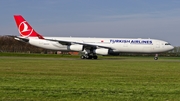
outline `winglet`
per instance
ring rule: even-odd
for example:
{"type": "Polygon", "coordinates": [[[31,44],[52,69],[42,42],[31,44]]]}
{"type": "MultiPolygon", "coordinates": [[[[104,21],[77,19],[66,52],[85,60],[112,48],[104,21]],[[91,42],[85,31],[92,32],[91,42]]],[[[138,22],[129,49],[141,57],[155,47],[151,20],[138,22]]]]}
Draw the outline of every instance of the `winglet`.
{"type": "Polygon", "coordinates": [[[18,30],[20,34],[20,36],[25,37],[38,37],[40,39],[44,39],[44,37],[36,32],[24,18],[20,15],[14,15],[14,17],[18,30]]]}

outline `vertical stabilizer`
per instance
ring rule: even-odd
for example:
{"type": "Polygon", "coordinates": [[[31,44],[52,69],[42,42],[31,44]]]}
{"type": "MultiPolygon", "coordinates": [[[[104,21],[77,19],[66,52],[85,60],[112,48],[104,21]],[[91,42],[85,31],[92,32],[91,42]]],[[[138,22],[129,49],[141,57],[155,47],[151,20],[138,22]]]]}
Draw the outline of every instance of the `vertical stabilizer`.
{"type": "Polygon", "coordinates": [[[42,35],[38,34],[30,25],[21,15],[14,15],[14,17],[18,30],[20,34],[20,36],[25,37],[38,37],[40,39],[44,39],[42,35]]]}

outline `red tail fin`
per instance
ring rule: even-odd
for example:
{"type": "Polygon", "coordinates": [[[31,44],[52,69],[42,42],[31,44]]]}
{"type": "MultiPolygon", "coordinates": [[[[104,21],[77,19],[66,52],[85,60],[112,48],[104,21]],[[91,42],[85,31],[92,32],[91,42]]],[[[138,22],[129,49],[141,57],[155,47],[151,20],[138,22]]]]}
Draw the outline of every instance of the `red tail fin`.
{"type": "Polygon", "coordinates": [[[38,37],[40,39],[44,39],[42,35],[38,34],[29,24],[21,15],[14,15],[14,18],[17,25],[18,30],[21,36],[26,37],[38,37]]]}

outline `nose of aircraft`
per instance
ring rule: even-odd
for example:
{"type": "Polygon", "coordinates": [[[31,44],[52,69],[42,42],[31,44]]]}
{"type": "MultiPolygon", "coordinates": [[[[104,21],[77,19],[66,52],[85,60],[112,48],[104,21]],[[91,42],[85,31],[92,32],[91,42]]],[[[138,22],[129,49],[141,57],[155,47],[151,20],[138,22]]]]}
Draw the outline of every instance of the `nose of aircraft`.
{"type": "Polygon", "coordinates": [[[173,50],[174,48],[174,46],[170,45],[169,50],[173,50]]]}

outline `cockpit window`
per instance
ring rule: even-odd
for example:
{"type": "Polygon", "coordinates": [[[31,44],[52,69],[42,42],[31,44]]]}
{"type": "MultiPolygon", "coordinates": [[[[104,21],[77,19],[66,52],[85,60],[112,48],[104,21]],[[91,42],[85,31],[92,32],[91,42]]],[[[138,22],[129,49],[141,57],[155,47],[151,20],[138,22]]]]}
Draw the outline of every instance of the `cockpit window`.
{"type": "Polygon", "coordinates": [[[165,45],[172,45],[169,43],[165,43],[165,45]]]}

